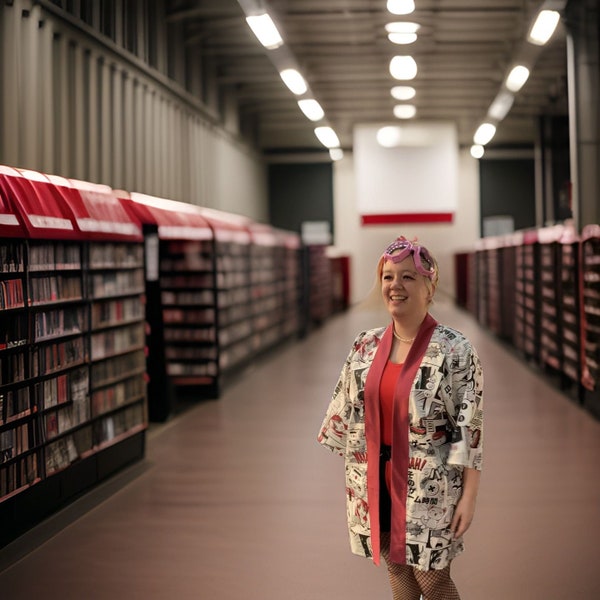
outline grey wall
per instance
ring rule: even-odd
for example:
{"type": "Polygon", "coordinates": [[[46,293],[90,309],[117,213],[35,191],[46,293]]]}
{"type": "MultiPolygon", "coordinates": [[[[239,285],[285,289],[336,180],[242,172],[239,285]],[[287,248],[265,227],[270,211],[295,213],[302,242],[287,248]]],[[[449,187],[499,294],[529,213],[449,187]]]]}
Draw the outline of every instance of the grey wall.
{"type": "Polygon", "coordinates": [[[269,166],[268,176],[269,186],[269,209],[270,221],[274,226],[294,231],[301,232],[301,224],[305,221],[328,221],[331,225],[331,231],[333,235],[333,177],[332,164],[328,162],[311,164],[273,164],[269,166]]]}
{"type": "Polygon", "coordinates": [[[533,159],[483,159],[479,161],[480,169],[481,235],[483,235],[483,222],[486,217],[501,216],[513,216],[515,230],[525,229],[536,226],[535,201],[535,175],[533,159]]]}

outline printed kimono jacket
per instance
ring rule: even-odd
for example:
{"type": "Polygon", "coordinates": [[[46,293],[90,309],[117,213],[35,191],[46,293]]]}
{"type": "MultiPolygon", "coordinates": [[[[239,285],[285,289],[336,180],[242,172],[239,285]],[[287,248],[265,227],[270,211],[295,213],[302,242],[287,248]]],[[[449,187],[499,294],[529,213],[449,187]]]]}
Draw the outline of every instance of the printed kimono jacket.
{"type": "MultiPolygon", "coordinates": [[[[392,451],[392,527],[391,560],[400,564],[407,564],[423,570],[442,569],[464,549],[462,539],[454,540],[449,529],[456,504],[462,494],[462,473],[464,467],[482,469],[482,443],[483,375],[476,351],[460,332],[437,323],[428,314],[402,369],[413,359],[415,375],[409,390],[410,378],[404,394],[394,396],[394,435],[392,451]]],[[[356,338],[342,370],[318,437],[320,443],[345,458],[346,502],[351,549],[353,553],[370,558],[379,565],[379,482],[380,436],[379,382],[392,345],[392,325],[360,333],[356,338]]]]}

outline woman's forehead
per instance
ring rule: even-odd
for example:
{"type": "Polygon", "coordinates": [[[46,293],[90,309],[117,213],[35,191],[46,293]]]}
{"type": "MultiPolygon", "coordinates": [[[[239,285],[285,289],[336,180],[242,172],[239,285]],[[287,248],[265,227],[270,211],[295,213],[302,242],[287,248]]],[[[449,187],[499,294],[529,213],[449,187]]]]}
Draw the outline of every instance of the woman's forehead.
{"type": "Polygon", "coordinates": [[[399,262],[395,263],[390,260],[384,261],[383,267],[383,271],[400,270],[407,270],[411,271],[416,272],[414,260],[411,254],[399,262]]]}

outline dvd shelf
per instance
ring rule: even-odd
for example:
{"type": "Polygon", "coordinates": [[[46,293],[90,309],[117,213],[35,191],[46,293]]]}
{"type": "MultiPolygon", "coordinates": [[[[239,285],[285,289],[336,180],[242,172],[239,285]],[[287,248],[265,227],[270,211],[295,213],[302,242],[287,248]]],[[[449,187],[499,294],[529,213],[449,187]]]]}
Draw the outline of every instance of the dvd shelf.
{"type": "Polygon", "coordinates": [[[88,285],[91,315],[90,350],[90,377],[91,417],[93,421],[92,442],[94,448],[102,448],[118,440],[126,434],[132,434],[145,428],[147,421],[145,411],[146,391],[145,363],[142,359],[145,346],[145,309],[144,250],[142,244],[123,242],[93,242],[88,245],[88,285]]]}
{"type": "Polygon", "coordinates": [[[25,270],[26,245],[24,241],[4,239],[0,241],[0,256],[2,260],[0,274],[0,357],[0,499],[9,497],[28,487],[39,480],[38,461],[39,452],[36,417],[36,407],[30,391],[28,368],[29,359],[28,354],[29,332],[27,289],[25,270]]]}
{"type": "Polygon", "coordinates": [[[578,388],[581,378],[581,347],[580,343],[581,335],[580,295],[579,284],[579,241],[567,237],[561,240],[559,248],[559,275],[558,279],[560,292],[560,319],[562,366],[562,372],[565,379],[563,387],[574,384],[578,388]]]}
{"type": "Polygon", "coordinates": [[[252,354],[253,321],[247,316],[251,315],[252,300],[250,274],[250,237],[248,232],[244,230],[237,231],[223,228],[215,230],[216,284],[216,297],[218,312],[218,324],[219,368],[222,373],[231,369],[247,360],[252,354]]]}
{"type": "Polygon", "coordinates": [[[582,370],[583,400],[584,404],[596,417],[600,418],[600,225],[587,225],[582,232],[581,252],[582,305],[583,331],[583,366],[582,370]]]}
{"type": "Polygon", "coordinates": [[[306,245],[307,258],[306,263],[308,271],[308,322],[311,324],[320,325],[329,317],[332,311],[332,288],[331,267],[329,259],[326,253],[327,246],[319,244],[306,245]]]}
{"type": "Polygon", "coordinates": [[[217,385],[218,374],[216,327],[216,317],[213,244],[212,238],[203,240],[162,240],[160,247],[160,273],[162,320],[166,345],[165,352],[166,374],[175,386],[192,386],[213,390],[217,385]]]}
{"type": "Polygon", "coordinates": [[[559,259],[559,245],[557,240],[550,238],[545,241],[540,231],[539,258],[539,267],[537,274],[539,279],[540,295],[539,311],[540,315],[540,334],[539,355],[540,365],[557,373],[562,372],[562,351],[560,325],[562,314],[561,308],[558,271],[559,259]]]}
{"type": "Polygon", "coordinates": [[[46,175],[6,168],[0,170],[0,203],[14,212],[18,233],[11,232],[0,221],[0,232],[10,237],[0,239],[0,491],[0,546],[4,545],[118,469],[144,456],[146,419],[143,242],[140,225],[128,217],[116,197],[110,196],[105,185],[88,194],[61,178],[55,186],[46,175]],[[85,223],[85,231],[77,228],[85,223]],[[91,218],[94,210],[98,219],[91,218]]]}
{"type": "Polygon", "coordinates": [[[283,258],[280,264],[282,270],[280,278],[283,283],[284,306],[283,311],[283,337],[288,337],[300,334],[303,324],[301,319],[302,309],[302,262],[300,235],[289,232],[281,232],[282,240],[281,245],[283,258]]]}
{"type": "Polygon", "coordinates": [[[250,294],[251,300],[250,311],[252,322],[252,334],[251,347],[253,353],[258,353],[276,344],[282,337],[284,297],[280,270],[278,268],[278,263],[281,259],[278,246],[278,241],[274,231],[270,229],[266,231],[261,226],[262,231],[255,231],[256,227],[251,229],[252,241],[250,249],[250,294]]]}

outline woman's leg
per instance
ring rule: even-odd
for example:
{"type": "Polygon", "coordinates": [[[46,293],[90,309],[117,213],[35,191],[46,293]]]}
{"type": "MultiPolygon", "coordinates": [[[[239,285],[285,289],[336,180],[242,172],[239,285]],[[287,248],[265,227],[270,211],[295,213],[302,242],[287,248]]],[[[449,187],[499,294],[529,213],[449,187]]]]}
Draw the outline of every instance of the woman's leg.
{"type": "Polygon", "coordinates": [[[414,576],[419,586],[422,591],[424,600],[460,600],[459,594],[453,581],[450,576],[450,565],[443,569],[439,570],[420,571],[414,568],[414,576]]]}
{"type": "Polygon", "coordinates": [[[421,591],[418,584],[412,567],[391,562],[390,557],[390,533],[381,532],[380,549],[382,555],[386,563],[394,600],[419,600],[421,596],[421,591]]]}

